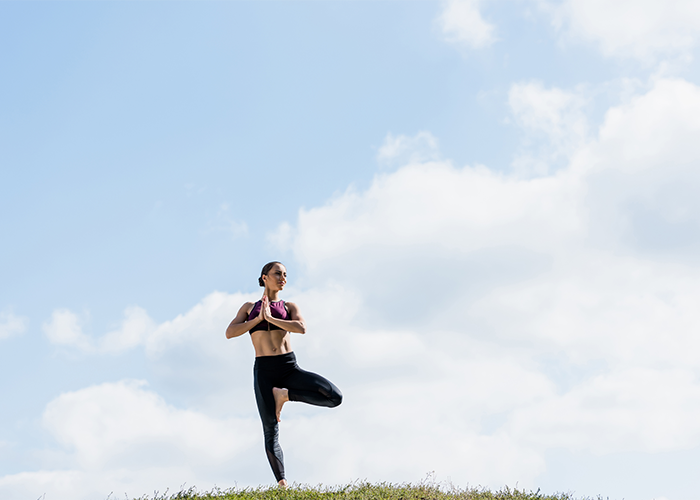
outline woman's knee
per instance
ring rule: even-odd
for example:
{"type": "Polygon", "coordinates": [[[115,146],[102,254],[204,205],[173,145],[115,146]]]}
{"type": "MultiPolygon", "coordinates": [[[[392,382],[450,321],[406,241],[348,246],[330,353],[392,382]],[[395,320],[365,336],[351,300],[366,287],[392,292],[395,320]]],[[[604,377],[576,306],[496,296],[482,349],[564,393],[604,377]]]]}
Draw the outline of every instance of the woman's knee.
{"type": "Polygon", "coordinates": [[[343,397],[342,393],[338,390],[334,390],[331,395],[329,399],[331,404],[331,407],[336,407],[340,405],[342,403],[343,397]]]}

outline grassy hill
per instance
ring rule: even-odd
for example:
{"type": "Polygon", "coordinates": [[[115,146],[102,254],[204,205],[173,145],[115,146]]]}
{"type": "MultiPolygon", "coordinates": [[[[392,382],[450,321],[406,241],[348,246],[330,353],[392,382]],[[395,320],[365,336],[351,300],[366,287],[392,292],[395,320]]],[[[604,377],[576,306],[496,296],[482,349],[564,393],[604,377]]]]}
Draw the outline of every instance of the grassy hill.
{"type": "MultiPolygon", "coordinates": [[[[156,493],[152,496],[145,496],[135,500],[594,500],[589,498],[578,498],[569,493],[558,493],[550,495],[529,491],[507,488],[497,491],[482,489],[463,489],[426,484],[413,485],[409,484],[398,485],[383,483],[379,484],[361,483],[355,483],[345,486],[332,487],[299,485],[294,484],[287,491],[276,487],[265,487],[223,490],[215,490],[208,492],[198,492],[193,488],[172,494],[167,493],[156,493]]],[[[603,500],[599,495],[596,500],[603,500]]]]}

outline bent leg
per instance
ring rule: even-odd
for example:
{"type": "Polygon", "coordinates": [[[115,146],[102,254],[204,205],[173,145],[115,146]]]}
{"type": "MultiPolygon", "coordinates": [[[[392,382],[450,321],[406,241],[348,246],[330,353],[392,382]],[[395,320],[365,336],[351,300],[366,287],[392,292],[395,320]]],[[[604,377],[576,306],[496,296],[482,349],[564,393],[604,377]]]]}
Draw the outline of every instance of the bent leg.
{"type": "Polygon", "coordinates": [[[265,448],[267,457],[275,477],[278,482],[285,478],[283,453],[278,441],[279,427],[276,417],[275,410],[275,403],[272,391],[272,384],[261,374],[256,370],[254,373],[254,384],[256,400],[263,427],[265,448]]]}
{"type": "Polygon", "coordinates": [[[294,371],[285,377],[285,386],[288,390],[289,401],[299,401],[317,406],[330,407],[336,407],[342,403],[342,393],[332,382],[317,374],[303,370],[297,366],[294,371]]]}

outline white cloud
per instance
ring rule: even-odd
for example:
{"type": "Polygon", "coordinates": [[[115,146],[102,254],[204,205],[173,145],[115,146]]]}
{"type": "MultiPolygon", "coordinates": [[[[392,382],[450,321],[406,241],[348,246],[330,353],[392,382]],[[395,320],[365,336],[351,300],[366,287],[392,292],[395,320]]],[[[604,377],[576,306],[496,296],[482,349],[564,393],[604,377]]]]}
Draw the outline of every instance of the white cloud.
{"type": "Polygon", "coordinates": [[[577,169],[587,165],[594,169],[589,178],[587,195],[597,201],[589,206],[590,215],[596,218],[597,224],[590,227],[595,240],[623,246],[647,257],[652,256],[667,261],[688,264],[696,261],[700,244],[700,202],[696,194],[700,188],[700,171],[697,167],[700,160],[697,135],[700,130],[700,88],[680,79],[664,79],[656,82],[652,90],[608,112],[596,141],[573,158],[573,168],[577,169]]]}
{"type": "MultiPolygon", "coordinates": [[[[410,440],[426,460],[410,463],[394,458],[395,471],[412,471],[433,461],[436,470],[457,480],[493,484],[489,469],[504,481],[511,476],[530,483],[545,466],[545,450],[561,447],[595,453],[670,451],[699,445],[700,387],[697,381],[700,280],[696,250],[700,244],[700,208],[694,195],[700,189],[698,133],[700,88],[682,80],[660,79],[648,91],[609,111],[595,139],[587,136],[578,95],[533,84],[514,86],[511,102],[522,126],[544,132],[555,147],[565,147],[570,164],[553,174],[529,179],[497,173],[481,166],[456,167],[444,160],[414,164],[377,176],[366,191],[351,190],[320,207],[301,211],[294,229],[286,228],[288,247],[307,271],[308,279],[321,287],[334,285],[352,300],[354,316],[326,324],[335,334],[313,352],[338,353],[349,367],[361,367],[360,374],[340,376],[363,403],[364,414],[352,421],[380,449],[403,449],[393,435],[416,436],[427,431],[427,440],[410,440]],[[438,447],[444,456],[482,466],[459,472],[438,458],[438,447]],[[494,446],[511,459],[508,466],[492,462],[481,444],[494,446]],[[429,426],[436,421],[454,430],[450,441],[429,426]]],[[[360,458],[347,443],[348,469],[391,475],[392,468],[360,458]]]]}
{"type": "MultiPolygon", "coordinates": [[[[258,299],[260,295],[252,294],[239,294],[231,295],[220,292],[213,292],[204,298],[189,311],[159,325],[145,340],[146,351],[152,355],[157,355],[178,345],[191,342],[195,337],[197,340],[208,339],[214,334],[224,339],[224,331],[237,312],[238,308],[245,302],[258,299]]],[[[219,350],[214,348],[212,354],[219,350]]]]}
{"type": "Polygon", "coordinates": [[[661,79],[656,82],[652,91],[631,99],[629,103],[609,110],[601,130],[597,146],[600,156],[610,163],[614,164],[625,173],[641,173],[645,171],[657,170],[665,176],[695,175],[691,163],[700,161],[700,150],[697,146],[697,138],[700,131],[700,88],[682,79],[661,79]]]}
{"type": "Polygon", "coordinates": [[[135,347],[143,343],[148,335],[152,333],[155,329],[155,323],[142,308],[133,306],[127,308],[124,312],[124,318],[119,329],[115,330],[104,335],[100,340],[98,350],[105,352],[118,352],[135,347]]]}
{"type": "MultiPolygon", "coordinates": [[[[159,325],[154,322],[143,308],[135,306],[127,307],[124,311],[124,318],[117,329],[96,337],[84,333],[82,325],[86,321],[77,314],[67,309],[58,309],[53,312],[51,319],[42,326],[51,344],[69,346],[88,353],[119,353],[143,345],[149,354],[155,357],[179,344],[187,344],[189,349],[193,340],[206,346],[206,341],[202,342],[203,338],[208,339],[215,335],[222,336],[226,326],[233,317],[242,303],[260,298],[255,294],[238,294],[230,295],[219,292],[212,292],[189,311],[159,325]]],[[[217,354],[219,350],[215,348],[207,354],[217,354]]]]}
{"type": "Polygon", "coordinates": [[[642,1],[624,0],[609,2],[601,0],[566,0],[559,4],[542,2],[551,14],[554,24],[570,37],[594,43],[598,46],[605,56],[628,57],[650,63],[665,57],[680,57],[689,59],[698,42],[700,29],[700,5],[695,0],[679,0],[672,2],[666,2],[662,0],[646,0],[642,1]]]}
{"type": "Polygon", "coordinates": [[[43,330],[50,342],[57,345],[68,346],[72,346],[84,351],[88,351],[92,349],[92,344],[90,338],[82,332],[82,321],[78,315],[67,309],[56,309],[53,312],[50,320],[43,325],[43,330]]]}
{"type": "Polygon", "coordinates": [[[545,89],[540,82],[514,83],[509,92],[508,103],[516,122],[525,131],[525,139],[522,150],[513,162],[514,169],[521,174],[547,174],[553,166],[569,159],[570,155],[584,144],[588,138],[588,124],[583,109],[586,101],[581,92],[573,92],[555,88],[545,89]]]}
{"type": "Polygon", "coordinates": [[[82,327],[83,320],[76,314],[68,310],[55,310],[51,320],[43,326],[50,342],[91,355],[118,355],[139,347],[143,348],[151,362],[155,373],[163,382],[161,388],[192,406],[218,415],[240,411],[238,404],[243,399],[252,401],[252,394],[247,390],[251,384],[245,387],[230,383],[231,377],[245,377],[250,380],[250,370],[236,374],[236,367],[247,363],[253,354],[252,346],[247,343],[227,341],[225,337],[225,329],[243,303],[259,299],[259,294],[229,294],[213,291],[188,311],[160,324],[156,324],[143,309],[136,307],[125,308],[124,318],[118,328],[103,335],[93,336],[84,333],[82,327]]]}
{"type": "Polygon", "coordinates": [[[244,302],[259,300],[260,294],[229,294],[213,291],[187,312],[159,325],[147,339],[144,346],[154,371],[166,393],[175,395],[189,406],[214,415],[241,414],[257,414],[252,389],[252,361],[254,352],[251,344],[246,337],[227,340],[225,336],[226,328],[244,302]]]}
{"type": "Polygon", "coordinates": [[[77,314],[67,309],[57,309],[53,312],[50,320],[44,323],[43,330],[52,344],[75,348],[83,352],[118,353],[143,344],[147,336],[155,330],[156,325],[143,308],[132,306],[125,309],[123,322],[118,329],[109,332],[97,339],[83,332],[84,320],[77,314]]]}
{"type": "MultiPolygon", "coordinates": [[[[295,255],[317,279],[327,274],[344,278],[355,276],[363,280],[372,275],[380,282],[398,273],[409,278],[423,264],[401,269],[409,253],[459,253],[464,256],[484,248],[511,245],[515,242],[535,251],[543,251],[582,235],[583,216],[577,210],[581,194],[577,178],[571,175],[524,180],[497,173],[482,166],[456,168],[448,162],[432,162],[404,167],[395,173],[378,175],[366,192],[348,191],[345,195],[334,199],[325,206],[300,212],[295,236],[290,240],[295,255]],[[358,259],[369,260],[369,268],[357,264],[358,259]],[[393,260],[397,266],[385,266],[393,260]],[[377,261],[382,261],[378,268],[373,267],[377,261]],[[327,266],[335,267],[331,273],[327,266]]],[[[442,273],[440,264],[435,272],[442,273]]]]}
{"type": "Polygon", "coordinates": [[[700,321],[700,314],[692,306],[700,297],[700,290],[696,284],[697,270],[680,265],[660,262],[655,263],[631,256],[621,257],[598,251],[569,251],[570,256],[559,258],[552,272],[527,282],[516,283],[487,292],[474,302],[468,314],[478,323],[487,324],[490,332],[504,341],[527,342],[536,346],[539,356],[555,357],[564,355],[569,363],[583,366],[596,361],[608,366],[626,367],[665,368],[672,366],[690,368],[697,364],[700,345],[693,326],[700,321]]]}
{"type": "MultiPolygon", "coordinates": [[[[90,478],[88,474],[79,471],[67,470],[43,470],[32,472],[23,472],[0,477],[0,492],[4,500],[19,500],[30,498],[44,499],[48,494],[50,498],[83,498],[79,491],[89,490],[90,478]]],[[[105,496],[103,491],[98,490],[99,498],[105,496]]]]}
{"type": "MultiPolygon", "coordinates": [[[[308,334],[292,339],[301,367],[330,377],[344,392],[344,404],[333,410],[291,404],[285,408],[281,438],[291,479],[303,482],[341,483],[360,478],[393,482],[414,481],[432,470],[458,484],[537,486],[538,477],[550,466],[547,452],[561,448],[588,453],[653,452],[678,450],[700,445],[699,315],[700,269],[693,245],[700,245],[700,231],[687,231],[700,221],[698,161],[700,149],[695,140],[700,106],[700,89],[684,81],[668,79],[655,81],[650,90],[609,111],[596,137],[569,143],[565,135],[579,132],[558,122],[571,104],[567,92],[523,86],[521,125],[538,128],[570,146],[570,165],[536,179],[497,173],[483,166],[456,167],[448,161],[424,161],[379,174],[365,191],[351,190],[316,208],[301,211],[294,225],[285,224],[283,242],[304,269],[309,290],[287,290],[284,297],[299,304],[309,324],[308,334]],[[654,241],[663,233],[663,246],[654,241]]],[[[70,467],[63,480],[92,472],[115,491],[132,491],[127,484],[147,484],[135,467],[140,455],[163,466],[153,475],[169,485],[176,476],[203,486],[220,477],[204,468],[218,459],[243,475],[231,476],[242,485],[270,481],[251,386],[252,347],[246,337],[225,341],[224,329],[241,304],[257,296],[214,292],[174,320],[146,328],[147,316],[134,313],[132,334],[119,336],[118,346],[144,345],[162,397],[135,383],[104,384],[61,396],[47,407],[44,422],[63,448],[70,467]],[[250,446],[237,442],[230,428],[250,429],[250,446]],[[164,403],[169,394],[186,403],[187,411],[164,403]]],[[[77,345],[82,332],[64,319],[65,338],[77,345]]],[[[7,475],[0,485],[21,480],[7,475]]]]}
{"type": "Polygon", "coordinates": [[[430,132],[422,131],[411,137],[401,135],[395,136],[389,132],[385,138],[384,141],[377,154],[377,160],[380,165],[394,165],[412,163],[419,163],[438,159],[439,155],[438,141],[430,132]]]}
{"type": "Polygon", "coordinates": [[[0,340],[8,338],[17,335],[21,335],[26,329],[28,321],[27,318],[15,315],[9,309],[4,311],[0,311],[0,340]]]}
{"type": "Polygon", "coordinates": [[[161,467],[167,464],[196,463],[200,466],[216,464],[231,458],[254,443],[257,436],[257,422],[251,418],[244,422],[234,421],[220,421],[190,410],[179,410],[169,405],[158,395],[145,389],[145,383],[137,381],[124,381],[116,383],[107,383],[63,394],[47,405],[43,418],[44,425],[61,444],[73,451],[75,462],[86,469],[101,469],[106,464],[116,460],[122,463],[126,454],[134,462],[158,463],[161,467]],[[197,460],[192,460],[188,457],[197,456],[197,460]]]}
{"type": "MultiPolygon", "coordinates": [[[[143,382],[122,381],[93,386],[61,395],[48,404],[42,419],[44,426],[62,447],[62,452],[49,454],[47,460],[59,464],[60,470],[47,470],[10,475],[0,478],[0,494],[4,499],[39,498],[46,492],[48,498],[106,498],[111,491],[116,497],[148,494],[155,490],[178,491],[181,485],[196,485],[201,489],[208,489],[217,484],[222,487],[231,487],[236,479],[247,476],[252,453],[262,447],[258,420],[252,415],[248,418],[213,418],[195,411],[174,408],[153,392],[147,390],[143,382]]],[[[264,465],[264,457],[260,458],[258,466],[264,465]]]]}
{"type": "Polygon", "coordinates": [[[590,450],[596,453],[627,452],[633,451],[652,452],[694,448],[700,444],[700,386],[693,371],[676,369],[656,370],[635,368],[627,370],[616,370],[591,378],[564,394],[517,409],[506,426],[508,433],[517,436],[534,447],[562,447],[571,450],[590,450]]]}
{"type": "Polygon", "coordinates": [[[484,20],[479,10],[480,0],[446,0],[443,9],[437,20],[443,34],[448,41],[472,48],[482,48],[493,44],[495,40],[494,31],[495,27],[484,20]]]}

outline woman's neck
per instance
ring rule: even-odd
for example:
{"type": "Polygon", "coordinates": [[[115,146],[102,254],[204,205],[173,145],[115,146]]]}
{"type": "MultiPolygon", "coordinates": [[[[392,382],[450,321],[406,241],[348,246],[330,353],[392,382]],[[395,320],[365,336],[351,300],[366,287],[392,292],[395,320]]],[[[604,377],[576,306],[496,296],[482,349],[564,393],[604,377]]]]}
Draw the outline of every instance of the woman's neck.
{"type": "Polygon", "coordinates": [[[279,291],[267,290],[265,292],[270,302],[277,302],[279,299],[279,291]]]}

